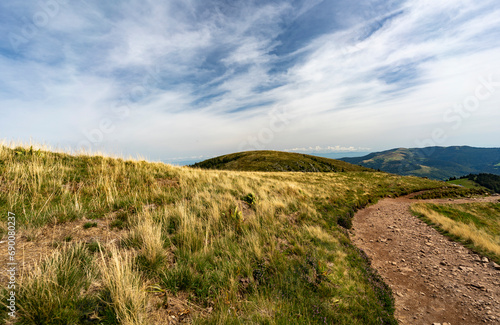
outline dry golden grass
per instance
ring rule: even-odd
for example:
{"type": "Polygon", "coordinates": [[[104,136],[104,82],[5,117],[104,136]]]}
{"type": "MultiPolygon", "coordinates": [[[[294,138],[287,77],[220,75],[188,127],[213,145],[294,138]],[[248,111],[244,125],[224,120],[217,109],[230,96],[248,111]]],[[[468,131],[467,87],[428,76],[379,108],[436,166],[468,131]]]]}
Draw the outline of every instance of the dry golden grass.
{"type": "Polygon", "coordinates": [[[101,251],[101,259],[100,270],[105,288],[110,291],[111,305],[116,312],[116,315],[120,324],[129,325],[139,325],[148,324],[147,312],[146,308],[147,302],[146,292],[139,274],[133,269],[133,259],[129,253],[120,251],[113,246],[107,250],[111,255],[109,259],[101,251]]]}
{"type": "Polygon", "coordinates": [[[29,273],[25,272],[19,280],[16,293],[17,303],[17,316],[19,324],[34,324],[47,323],[54,319],[58,319],[62,322],[72,323],[83,315],[93,313],[88,308],[81,306],[88,300],[90,287],[97,277],[97,272],[93,261],[82,244],[65,246],[54,252],[45,261],[35,264],[29,273]]]}
{"type": "MultiPolygon", "coordinates": [[[[280,324],[293,322],[312,323],[335,322],[339,324],[375,324],[381,321],[392,322],[390,296],[366,270],[368,266],[339,226],[340,218],[347,224],[354,211],[387,195],[395,196],[423,189],[442,186],[437,182],[410,177],[406,178],[373,172],[323,173],[284,173],[209,171],[142,161],[83,154],[74,156],[26,147],[0,148],[0,216],[10,211],[16,213],[19,231],[48,228],[60,224],[72,225],[76,221],[98,221],[99,227],[106,225],[118,227],[106,231],[125,232],[125,236],[100,254],[88,252],[83,254],[102,270],[95,278],[84,277],[88,281],[103,284],[97,292],[74,296],[75,305],[80,299],[91,299],[88,305],[104,303],[97,298],[109,291],[110,300],[103,299],[115,316],[121,324],[147,324],[147,295],[141,283],[157,284],[170,298],[181,294],[192,305],[197,305],[189,316],[195,324],[258,323],[280,324]],[[332,307],[333,298],[343,302],[332,307]],[[249,203],[244,197],[256,198],[249,203]],[[264,308],[260,306],[263,301],[269,304],[264,308]],[[211,312],[196,312],[203,309],[211,312]]],[[[43,279],[43,274],[35,272],[27,275],[34,279],[43,279]]],[[[100,317],[106,317],[104,305],[98,312],[100,317]]],[[[49,288],[48,281],[40,285],[49,288]]],[[[81,318],[89,321],[89,314],[81,318]]],[[[100,228],[91,228],[93,234],[100,228]]],[[[63,305],[58,311],[66,312],[63,305]]]]}
{"type": "MultiPolygon", "coordinates": [[[[466,242],[470,241],[473,245],[483,251],[492,253],[500,259],[500,236],[497,234],[493,234],[487,230],[478,228],[473,222],[462,222],[454,220],[442,214],[435,211],[425,203],[412,204],[412,210],[416,213],[424,216],[433,223],[437,225],[441,229],[456,237],[460,238],[462,241],[466,242]]],[[[468,209],[458,206],[456,207],[463,212],[474,213],[474,208],[468,209]]]]}
{"type": "Polygon", "coordinates": [[[132,222],[129,238],[139,249],[139,253],[141,257],[147,265],[156,265],[161,266],[166,260],[166,253],[164,247],[164,241],[162,237],[161,224],[156,223],[148,210],[135,216],[132,222]]]}

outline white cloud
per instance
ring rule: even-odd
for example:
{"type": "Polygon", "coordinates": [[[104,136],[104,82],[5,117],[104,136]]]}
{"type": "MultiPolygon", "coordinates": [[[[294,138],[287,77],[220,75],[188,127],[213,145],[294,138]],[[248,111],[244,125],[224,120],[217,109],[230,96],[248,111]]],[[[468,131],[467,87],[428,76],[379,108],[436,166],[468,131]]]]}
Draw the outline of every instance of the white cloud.
{"type": "MultiPolygon", "coordinates": [[[[0,121],[0,137],[24,136],[75,144],[85,138],[84,133],[97,128],[103,119],[111,118],[115,129],[98,145],[113,151],[118,148],[126,153],[143,153],[158,156],[186,156],[236,151],[240,142],[270,126],[268,111],[278,106],[286,107],[292,119],[284,130],[275,133],[267,148],[305,148],[316,147],[337,150],[368,147],[378,149],[414,145],[417,140],[428,138],[435,128],[446,128],[448,144],[471,137],[476,144],[500,136],[499,130],[488,116],[498,116],[500,89],[456,130],[442,118],[445,112],[474,92],[478,77],[500,70],[500,42],[494,31],[500,30],[500,10],[494,1],[452,1],[408,0],[398,7],[381,2],[387,11],[370,20],[361,20],[365,15],[344,15],[353,27],[329,30],[310,39],[301,39],[303,45],[293,53],[277,54],[278,38],[293,21],[309,14],[320,1],[306,1],[296,8],[285,2],[258,6],[245,2],[237,2],[230,8],[215,1],[204,3],[194,1],[164,3],[136,0],[114,5],[89,1],[65,5],[44,29],[23,46],[21,53],[0,54],[1,85],[0,106],[5,118],[0,121]],[[116,118],[109,109],[116,105],[127,105],[130,111],[128,118],[116,118]],[[41,127],[41,121],[46,120],[49,127],[41,127]]],[[[21,7],[3,4],[3,8],[27,17],[39,8],[28,4],[21,7]]],[[[0,30],[8,31],[10,27],[0,24],[0,30]]]]}

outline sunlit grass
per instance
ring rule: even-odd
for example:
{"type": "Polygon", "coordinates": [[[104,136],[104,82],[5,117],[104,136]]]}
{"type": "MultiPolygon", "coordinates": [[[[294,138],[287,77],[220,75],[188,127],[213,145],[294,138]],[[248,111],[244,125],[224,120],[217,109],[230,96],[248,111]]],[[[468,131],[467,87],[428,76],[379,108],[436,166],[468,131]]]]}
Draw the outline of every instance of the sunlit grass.
{"type": "Polygon", "coordinates": [[[452,205],[448,204],[439,205],[435,204],[418,203],[412,205],[412,210],[423,218],[454,238],[468,245],[475,250],[492,258],[500,263],[500,203],[472,203],[452,205]]]}
{"type": "MultiPolygon", "coordinates": [[[[95,290],[86,296],[84,290],[74,294],[73,301],[87,298],[96,305],[95,316],[117,323],[139,324],[148,322],[147,308],[143,308],[152,295],[144,293],[143,283],[154,283],[170,295],[183,295],[190,303],[210,312],[191,314],[192,322],[201,324],[246,323],[253,322],[274,324],[307,323],[366,324],[395,323],[390,291],[369,266],[367,259],[351,244],[344,227],[348,227],[355,211],[386,196],[396,196],[427,188],[441,187],[443,183],[412,177],[403,177],[374,172],[302,173],[210,171],[143,161],[84,154],[72,155],[26,147],[8,148],[0,145],[0,221],[5,222],[8,211],[16,213],[19,231],[47,230],[75,220],[90,219],[89,226],[97,219],[104,220],[113,230],[125,234],[112,246],[101,246],[93,241],[87,245],[91,265],[97,265],[100,272],[82,279],[91,281],[95,290]]],[[[33,271],[27,275],[29,279],[44,279],[44,275],[33,271]]],[[[40,286],[50,289],[47,281],[40,286]]],[[[19,312],[29,315],[26,309],[19,312]]]]}
{"type": "Polygon", "coordinates": [[[448,181],[447,183],[453,184],[462,186],[466,188],[473,188],[471,189],[479,188],[487,191],[489,190],[481,186],[475,182],[471,180],[467,179],[455,179],[457,180],[448,181]]]}
{"type": "Polygon", "coordinates": [[[130,325],[148,325],[146,305],[147,303],[145,289],[139,274],[134,269],[133,260],[129,253],[122,253],[112,246],[110,252],[111,257],[107,258],[102,252],[101,255],[100,268],[105,292],[109,294],[110,304],[116,314],[116,319],[119,324],[130,325]]]}
{"type": "Polygon", "coordinates": [[[16,295],[18,312],[16,324],[72,324],[88,318],[94,311],[94,306],[98,305],[98,299],[88,290],[97,277],[97,269],[90,254],[83,245],[70,246],[64,246],[61,250],[57,251],[44,262],[35,266],[33,270],[20,279],[16,295]]]}

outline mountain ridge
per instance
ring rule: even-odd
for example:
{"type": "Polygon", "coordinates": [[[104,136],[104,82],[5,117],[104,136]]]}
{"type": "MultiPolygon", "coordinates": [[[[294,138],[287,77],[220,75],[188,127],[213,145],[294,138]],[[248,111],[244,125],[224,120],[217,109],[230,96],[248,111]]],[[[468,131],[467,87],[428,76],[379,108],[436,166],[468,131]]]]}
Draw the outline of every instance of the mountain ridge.
{"type": "Polygon", "coordinates": [[[425,177],[442,180],[452,177],[458,177],[469,174],[488,173],[500,175],[500,148],[483,148],[467,146],[455,146],[445,147],[433,146],[435,147],[415,148],[397,148],[379,152],[375,152],[361,157],[350,157],[340,158],[339,160],[391,173],[408,176],[416,176],[425,177]]]}

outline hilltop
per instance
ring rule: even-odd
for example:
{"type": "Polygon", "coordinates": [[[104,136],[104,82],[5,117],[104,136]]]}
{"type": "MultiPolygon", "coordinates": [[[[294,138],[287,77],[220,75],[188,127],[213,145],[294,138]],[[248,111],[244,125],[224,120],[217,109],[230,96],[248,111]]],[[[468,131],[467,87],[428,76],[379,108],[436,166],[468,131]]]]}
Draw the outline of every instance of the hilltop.
{"type": "Polygon", "coordinates": [[[453,177],[458,177],[469,174],[488,173],[500,175],[500,148],[480,148],[465,146],[455,146],[451,147],[403,148],[393,149],[381,152],[372,153],[363,157],[347,158],[341,158],[340,160],[354,164],[358,164],[370,168],[401,175],[410,175],[434,179],[443,180],[453,177]]]}
{"type": "Polygon", "coordinates": [[[247,151],[225,155],[206,160],[192,165],[194,167],[205,169],[230,170],[239,171],[253,171],[306,172],[336,172],[373,171],[371,169],[350,164],[343,161],[304,154],[274,151],[247,151]]]}
{"type": "MultiPolygon", "coordinates": [[[[352,244],[347,232],[356,211],[384,197],[394,197],[426,189],[442,187],[444,183],[413,177],[404,177],[369,171],[355,171],[315,173],[252,172],[205,170],[134,160],[84,155],[72,155],[28,148],[9,148],[0,146],[0,203],[1,229],[7,229],[7,216],[16,215],[16,257],[19,262],[18,274],[23,274],[16,289],[17,322],[24,324],[36,322],[46,324],[163,324],[167,321],[201,324],[256,323],[279,324],[396,324],[392,291],[371,266],[368,258],[352,244]]],[[[10,291],[2,290],[0,301],[6,302],[10,291]]],[[[0,263],[7,266],[8,254],[2,254],[0,263]]],[[[331,167],[336,170],[351,166],[343,163],[331,167]]],[[[4,274],[1,279],[4,289],[8,281],[4,274]]],[[[4,230],[1,237],[5,246],[7,234],[4,230]]],[[[7,309],[3,308],[0,318],[6,317],[7,309]]]]}

